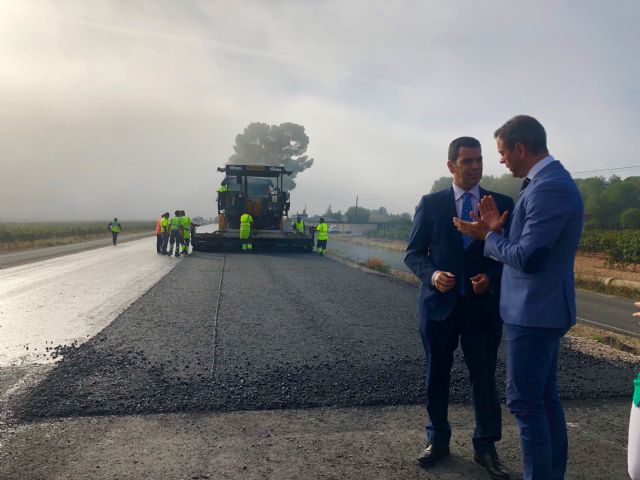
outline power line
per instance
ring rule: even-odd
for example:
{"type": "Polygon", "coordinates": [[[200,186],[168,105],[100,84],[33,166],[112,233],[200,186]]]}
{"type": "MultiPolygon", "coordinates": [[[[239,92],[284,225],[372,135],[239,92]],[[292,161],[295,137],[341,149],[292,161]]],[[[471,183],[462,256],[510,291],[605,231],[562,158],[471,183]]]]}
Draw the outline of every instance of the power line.
{"type": "Polygon", "coordinates": [[[634,165],[636,166],[619,167],[606,169],[590,170],[585,171],[571,172],[572,175],[577,175],[593,173],[609,172],[616,171],[633,169],[637,169],[640,168],[640,165],[634,165]]]}
{"type": "MultiPolygon", "coordinates": [[[[584,171],[570,172],[572,176],[587,174],[620,171],[627,170],[640,169],[640,165],[632,165],[634,166],[617,167],[605,169],[586,170],[584,171]]],[[[388,196],[376,197],[360,198],[359,201],[366,201],[389,200],[393,199],[416,198],[420,198],[424,193],[416,194],[398,196],[388,196]]],[[[353,199],[336,202],[330,202],[331,206],[337,206],[352,203],[353,199]]],[[[309,205],[309,207],[322,207],[327,204],[316,204],[314,205],[309,205]]]]}

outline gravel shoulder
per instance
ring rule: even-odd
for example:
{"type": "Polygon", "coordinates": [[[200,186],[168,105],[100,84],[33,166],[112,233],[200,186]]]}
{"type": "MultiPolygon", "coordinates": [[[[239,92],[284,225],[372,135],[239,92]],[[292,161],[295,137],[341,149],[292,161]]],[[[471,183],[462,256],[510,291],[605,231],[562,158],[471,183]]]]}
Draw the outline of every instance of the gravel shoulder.
{"type": "MultiPolygon", "coordinates": [[[[104,238],[106,239],[93,240],[65,245],[41,248],[10,253],[0,254],[0,269],[24,264],[60,256],[112,245],[112,238],[104,238]]],[[[145,232],[141,233],[125,234],[119,236],[118,243],[123,243],[129,241],[147,237],[155,237],[155,234],[151,232],[145,232]]]]}
{"type": "MultiPolygon", "coordinates": [[[[453,431],[451,457],[433,469],[421,471],[415,460],[423,445],[425,410],[422,406],[403,406],[257,411],[243,412],[86,417],[51,420],[20,425],[4,447],[5,454],[0,460],[0,478],[25,480],[128,479],[162,480],[203,479],[378,479],[393,480],[418,479],[463,480],[489,478],[472,460],[473,415],[469,406],[457,404],[449,408],[453,431]]],[[[565,407],[569,430],[570,451],[567,480],[600,479],[626,479],[626,439],[630,400],[568,401],[565,407]]],[[[504,409],[503,439],[497,446],[502,459],[515,478],[520,470],[518,431],[512,416],[504,409]]]]}

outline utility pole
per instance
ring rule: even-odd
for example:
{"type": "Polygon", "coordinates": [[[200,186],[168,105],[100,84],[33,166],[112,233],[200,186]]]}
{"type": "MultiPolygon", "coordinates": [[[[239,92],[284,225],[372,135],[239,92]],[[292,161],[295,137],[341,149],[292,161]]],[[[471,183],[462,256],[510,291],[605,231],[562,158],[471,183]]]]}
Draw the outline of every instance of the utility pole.
{"type": "Polygon", "coordinates": [[[355,213],[355,218],[357,222],[358,214],[358,195],[356,196],[355,213]]]}

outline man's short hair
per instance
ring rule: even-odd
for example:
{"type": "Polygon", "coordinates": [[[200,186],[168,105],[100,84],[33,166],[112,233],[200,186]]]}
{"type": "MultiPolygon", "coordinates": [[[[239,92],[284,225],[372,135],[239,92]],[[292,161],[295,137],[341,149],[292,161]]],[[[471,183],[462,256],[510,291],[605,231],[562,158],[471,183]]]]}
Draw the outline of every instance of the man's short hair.
{"type": "Polygon", "coordinates": [[[448,161],[456,162],[458,156],[458,152],[461,147],[474,148],[481,147],[480,142],[475,138],[467,136],[463,136],[455,139],[450,143],[448,153],[448,161]]]}
{"type": "Polygon", "coordinates": [[[512,118],[494,132],[494,138],[501,139],[505,146],[511,151],[517,143],[521,143],[533,154],[539,154],[547,151],[546,138],[546,133],[544,128],[541,123],[531,116],[525,115],[519,115],[512,118]]]}

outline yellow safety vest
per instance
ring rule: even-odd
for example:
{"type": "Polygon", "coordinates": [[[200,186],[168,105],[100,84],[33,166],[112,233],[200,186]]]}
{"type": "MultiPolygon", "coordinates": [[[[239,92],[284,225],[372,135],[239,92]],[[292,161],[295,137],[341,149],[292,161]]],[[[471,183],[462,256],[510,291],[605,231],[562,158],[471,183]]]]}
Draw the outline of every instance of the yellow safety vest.
{"type": "Polygon", "coordinates": [[[316,229],[317,233],[317,239],[320,240],[327,240],[328,238],[328,227],[326,223],[322,223],[317,225],[316,229]]]}
{"type": "Polygon", "coordinates": [[[170,221],[170,229],[173,230],[179,230],[181,225],[181,218],[179,217],[172,217],[170,221]]]}
{"type": "Polygon", "coordinates": [[[180,216],[183,229],[183,236],[186,238],[190,238],[191,232],[191,221],[190,217],[185,215],[186,216],[181,217],[180,216]]]}
{"type": "Polygon", "coordinates": [[[294,229],[298,231],[299,232],[304,233],[304,223],[302,220],[298,222],[294,222],[294,229]]]}
{"type": "Polygon", "coordinates": [[[161,228],[162,232],[168,232],[169,228],[170,222],[168,218],[163,217],[161,220],[161,228]]]}

